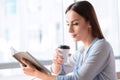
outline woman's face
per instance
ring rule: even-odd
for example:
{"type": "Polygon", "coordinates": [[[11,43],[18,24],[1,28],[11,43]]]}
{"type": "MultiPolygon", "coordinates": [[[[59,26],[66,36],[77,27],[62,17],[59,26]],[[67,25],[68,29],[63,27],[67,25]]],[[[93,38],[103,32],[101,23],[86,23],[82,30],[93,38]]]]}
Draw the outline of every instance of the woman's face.
{"type": "Polygon", "coordinates": [[[69,32],[75,41],[79,41],[82,40],[87,39],[89,33],[88,30],[88,26],[90,26],[88,21],[87,21],[81,16],[74,11],[72,10],[71,10],[67,12],[66,16],[66,20],[68,27],[69,32]]]}

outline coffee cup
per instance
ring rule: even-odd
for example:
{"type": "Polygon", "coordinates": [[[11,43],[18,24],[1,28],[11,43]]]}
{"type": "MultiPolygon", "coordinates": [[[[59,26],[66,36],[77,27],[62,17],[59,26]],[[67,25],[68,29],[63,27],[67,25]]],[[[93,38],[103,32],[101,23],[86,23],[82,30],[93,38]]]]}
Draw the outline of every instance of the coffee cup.
{"type": "Polygon", "coordinates": [[[68,45],[61,45],[57,48],[59,49],[61,53],[61,57],[65,58],[64,59],[64,63],[68,62],[67,61],[68,55],[70,48],[68,45]]]}

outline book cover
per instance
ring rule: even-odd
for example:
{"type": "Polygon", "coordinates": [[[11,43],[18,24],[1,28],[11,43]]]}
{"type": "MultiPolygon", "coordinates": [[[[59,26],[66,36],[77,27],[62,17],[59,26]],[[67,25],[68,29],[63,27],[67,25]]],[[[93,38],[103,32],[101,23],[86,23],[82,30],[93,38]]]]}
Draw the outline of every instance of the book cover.
{"type": "Polygon", "coordinates": [[[23,58],[28,60],[28,62],[29,60],[31,64],[37,68],[35,69],[37,69],[46,73],[52,74],[51,73],[45,66],[42,65],[44,64],[42,64],[34,57],[28,52],[18,52],[13,48],[11,48],[12,56],[19,62],[24,65],[21,61],[22,58],[23,60],[23,58]]]}

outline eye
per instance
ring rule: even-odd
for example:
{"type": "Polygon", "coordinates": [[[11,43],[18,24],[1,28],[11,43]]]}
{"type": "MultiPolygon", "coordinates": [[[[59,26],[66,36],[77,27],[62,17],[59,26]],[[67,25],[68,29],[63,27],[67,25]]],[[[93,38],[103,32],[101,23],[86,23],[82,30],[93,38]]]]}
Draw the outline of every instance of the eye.
{"type": "Polygon", "coordinates": [[[80,23],[76,22],[74,23],[72,24],[74,25],[78,25],[80,23]]]}
{"type": "Polygon", "coordinates": [[[69,23],[65,24],[68,26],[69,26],[69,23]]]}

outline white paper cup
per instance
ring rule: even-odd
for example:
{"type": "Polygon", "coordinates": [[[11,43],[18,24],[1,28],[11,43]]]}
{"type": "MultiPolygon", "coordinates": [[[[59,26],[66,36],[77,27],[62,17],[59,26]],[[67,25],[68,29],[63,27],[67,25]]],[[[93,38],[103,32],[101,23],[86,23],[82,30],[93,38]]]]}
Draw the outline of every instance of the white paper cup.
{"type": "Polygon", "coordinates": [[[57,48],[60,50],[61,54],[61,55],[64,59],[64,63],[68,62],[67,61],[68,55],[70,48],[69,46],[65,45],[61,45],[57,48]]]}

